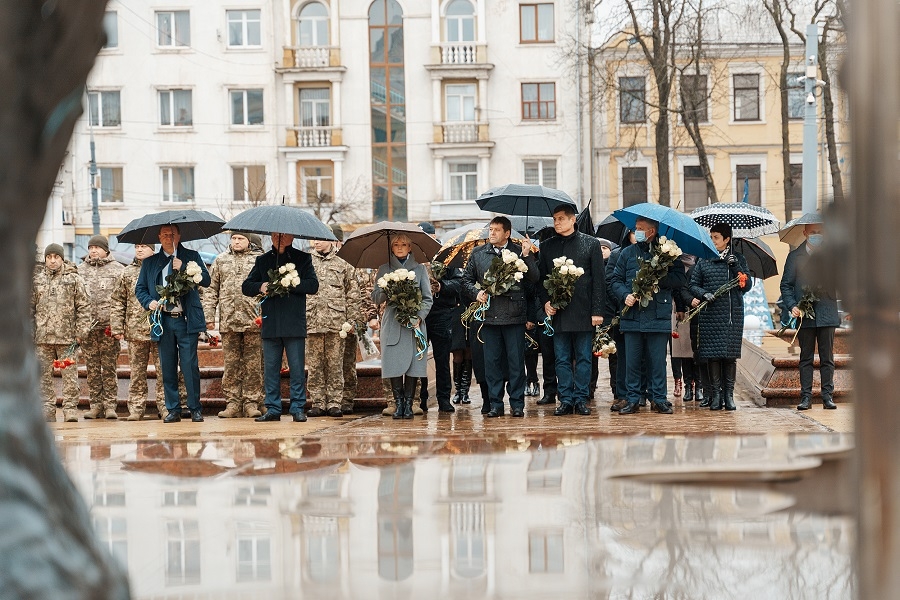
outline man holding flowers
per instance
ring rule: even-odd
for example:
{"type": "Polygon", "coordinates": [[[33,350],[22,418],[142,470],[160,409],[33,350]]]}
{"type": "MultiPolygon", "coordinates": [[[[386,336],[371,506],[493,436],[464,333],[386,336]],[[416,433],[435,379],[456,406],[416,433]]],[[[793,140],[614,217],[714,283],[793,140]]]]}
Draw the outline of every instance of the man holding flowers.
{"type": "Polygon", "coordinates": [[[671,317],[673,308],[673,292],[686,284],[686,273],[680,258],[681,251],[677,246],[664,238],[657,240],[658,222],[640,217],[635,224],[635,243],[621,251],[610,281],[611,292],[624,306],[621,313],[619,327],[625,338],[627,405],[621,408],[618,414],[632,414],[638,412],[642,393],[642,369],[646,369],[650,398],[660,413],[671,414],[673,410],[667,404],[666,357],[671,331],[671,317]],[[654,257],[666,268],[654,267],[652,261],[654,257]]]}
{"type": "Polygon", "coordinates": [[[571,414],[590,415],[591,411],[587,405],[590,395],[589,384],[591,376],[592,344],[595,328],[603,323],[603,311],[606,299],[606,287],[603,254],[599,240],[576,230],[576,210],[571,204],[563,204],[554,209],[554,228],[557,234],[542,244],[540,255],[540,273],[544,284],[538,287],[538,294],[552,331],[560,403],[554,413],[558,416],[571,414]]]}
{"type": "Polygon", "coordinates": [[[538,283],[540,277],[537,263],[532,253],[533,245],[526,239],[521,246],[510,241],[511,223],[507,217],[498,216],[491,220],[489,227],[489,242],[473,250],[463,278],[463,285],[469,297],[474,297],[479,304],[474,319],[469,325],[478,328],[480,338],[484,344],[485,377],[489,393],[490,411],[485,414],[492,419],[504,415],[503,395],[504,373],[508,374],[507,392],[509,397],[510,416],[524,417],[525,373],[524,369],[525,327],[527,319],[525,285],[538,283]],[[503,368],[504,357],[507,369],[503,368]]]}

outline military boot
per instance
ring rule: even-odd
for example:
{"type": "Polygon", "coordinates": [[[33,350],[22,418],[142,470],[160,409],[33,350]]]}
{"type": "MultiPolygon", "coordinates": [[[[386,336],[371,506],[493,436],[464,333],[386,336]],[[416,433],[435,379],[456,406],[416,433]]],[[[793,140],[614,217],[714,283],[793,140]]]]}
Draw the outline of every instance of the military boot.
{"type": "Polygon", "coordinates": [[[99,419],[104,418],[105,412],[102,404],[91,404],[90,409],[83,414],[84,419],[99,419]]]}
{"type": "Polygon", "coordinates": [[[112,401],[106,403],[105,414],[106,419],[114,420],[119,419],[116,410],[116,401],[112,401]]]}
{"type": "Polygon", "coordinates": [[[396,405],[396,400],[393,398],[387,400],[387,406],[383,409],[382,414],[384,416],[392,416],[396,410],[397,406],[396,405]]]}
{"type": "Polygon", "coordinates": [[[43,412],[44,418],[46,422],[56,422],[56,408],[51,410],[44,410],[43,412]]]}
{"type": "Polygon", "coordinates": [[[254,402],[246,402],[244,405],[244,416],[246,417],[253,418],[261,416],[261,412],[258,408],[258,403],[254,402]]]}
{"type": "Polygon", "coordinates": [[[126,419],[128,421],[141,421],[143,417],[143,413],[132,411],[126,419]]]}
{"type": "MultiPolygon", "coordinates": [[[[232,401],[228,401],[225,410],[218,412],[217,415],[220,418],[238,418],[242,416],[242,411],[239,403],[232,401]]],[[[258,413],[256,416],[260,416],[258,413]]]]}
{"type": "MultiPolygon", "coordinates": [[[[78,422],[78,411],[73,409],[63,410],[64,418],[64,422],[78,422]]],[[[55,414],[53,419],[55,421],[55,414]]]]}

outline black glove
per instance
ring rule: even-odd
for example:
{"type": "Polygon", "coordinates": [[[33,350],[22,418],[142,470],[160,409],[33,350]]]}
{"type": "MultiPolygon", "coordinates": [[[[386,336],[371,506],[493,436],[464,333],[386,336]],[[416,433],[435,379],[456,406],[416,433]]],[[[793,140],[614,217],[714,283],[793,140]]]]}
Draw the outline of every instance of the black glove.
{"type": "Polygon", "coordinates": [[[714,294],[708,292],[703,295],[704,300],[708,302],[712,302],[715,298],[714,294]]]}
{"type": "Polygon", "coordinates": [[[729,266],[732,267],[736,266],[738,261],[737,260],[736,256],[733,254],[729,254],[726,261],[729,266]]]}

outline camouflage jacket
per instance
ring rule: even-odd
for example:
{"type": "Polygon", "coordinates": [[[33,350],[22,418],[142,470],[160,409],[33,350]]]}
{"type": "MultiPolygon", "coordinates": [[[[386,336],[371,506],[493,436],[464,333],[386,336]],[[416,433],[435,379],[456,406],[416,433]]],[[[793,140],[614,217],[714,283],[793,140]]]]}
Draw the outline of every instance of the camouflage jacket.
{"type": "Polygon", "coordinates": [[[125,267],[111,295],[110,320],[110,327],[113,335],[123,335],[127,341],[150,341],[150,327],[147,312],[140,304],[135,295],[135,287],[140,272],[141,260],[135,259],[131,265],[125,267]]]}
{"type": "Polygon", "coordinates": [[[210,268],[211,283],[207,288],[201,289],[201,298],[204,312],[207,322],[215,322],[217,305],[219,312],[219,320],[218,327],[220,332],[231,332],[260,331],[254,322],[256,315],[256,298],[243,295],[242,284],[253,268],[257,258],[263,253],[254,247],[238,254],[230,249],[218,255],[210,268]]]}
{"type": "Polygon", "coordinates": [[[66,261],[59,270],[54,273],[45,267],[37,272],[34,281],[32,300],[32,312],[34,320],[34,336],[36,344],[72,344],[76,337],[86,337],[90,327],[90,306],[84,283],[75,265],[66,261]]]}
{"type": "Polygon", "coordinates": [[[359,290],[353,267],[336,255],[336,250],[332,249],[329,253],[323,256],[316,251],[311,252],[312,261],[319,283],[318,294],[307,296],[307,333],[337,332],[345,322],[355,323],[359,318],[359,290]]]}
{"type": "Polygon", "coordinates": [[[355,269],[356,277],[360,292],[360,312],[364,317],[366,323],[374,319],[378,319],[383,309],[375,305],[375,303],[371,300],[376,278],[376,270],[372,269],[355,269]]]}
{"type": "Polygon", "coordinates": [[[83,279],[91,306],[91,318],[94,323],[94,328],[103,329],[109,325],[111,301],[111,295],[123,271],[124,267],[114,259],[110,257],[96,259],[86,258],[78,266],[78,272],[83,279]]]}

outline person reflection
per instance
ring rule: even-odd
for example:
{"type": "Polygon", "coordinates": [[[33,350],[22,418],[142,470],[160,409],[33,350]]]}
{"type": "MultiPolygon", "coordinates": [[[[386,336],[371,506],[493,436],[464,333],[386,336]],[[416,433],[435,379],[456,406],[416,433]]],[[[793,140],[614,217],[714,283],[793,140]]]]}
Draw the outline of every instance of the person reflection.
{"type": "Polygon", "coordinates": [[[401,581],[413,575],[414,565],[412,524],[414,465],[408,464],[404,466],[382,469],[378,492],[378,571],[381,578],[392,581],[401,581]]]}

